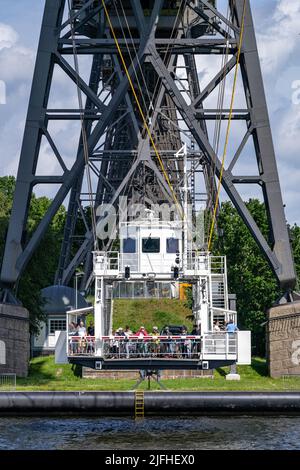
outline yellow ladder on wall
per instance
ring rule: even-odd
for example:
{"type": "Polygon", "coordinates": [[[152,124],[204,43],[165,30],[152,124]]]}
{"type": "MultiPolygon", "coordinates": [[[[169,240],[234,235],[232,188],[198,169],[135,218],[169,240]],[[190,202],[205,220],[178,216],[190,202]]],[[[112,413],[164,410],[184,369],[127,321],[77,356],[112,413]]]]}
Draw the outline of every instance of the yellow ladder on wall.
{"type": "Polygon", "coordinates": [[[144,417],[144,391],[140,390],[136,390],[135,393],[135,419],[143,419],[144,417]]]}

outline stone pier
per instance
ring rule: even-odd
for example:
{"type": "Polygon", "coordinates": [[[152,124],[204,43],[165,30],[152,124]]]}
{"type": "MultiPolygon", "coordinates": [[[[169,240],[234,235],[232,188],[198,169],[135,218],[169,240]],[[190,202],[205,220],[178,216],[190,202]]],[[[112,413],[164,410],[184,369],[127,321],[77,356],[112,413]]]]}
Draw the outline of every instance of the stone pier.
{"type": "Polygon", "coordinates": [[[28,368],[30,353],[29,320],[29,314],[26,309],[18,305],[0,304],[0,374],[10,373],[14,373],[19,377],[26,377],[28,374],[28,368]]]}
{"type": "Polygon", "coordinates": [[[268,313],[267,336],[267,357],[270,376],[275,378],[287,375],[300,375],[300,301],[288,304],[281,305],[270,309],[268,313]]]}

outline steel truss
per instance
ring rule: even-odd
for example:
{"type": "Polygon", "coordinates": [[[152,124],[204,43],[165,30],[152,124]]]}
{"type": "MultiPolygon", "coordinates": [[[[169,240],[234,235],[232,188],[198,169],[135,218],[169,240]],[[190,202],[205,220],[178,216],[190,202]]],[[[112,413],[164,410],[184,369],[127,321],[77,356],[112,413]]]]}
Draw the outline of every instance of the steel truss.
{"type": "MultiPolygon", "coordinates": [[[[86,233],[80,244],[73,243],[78,217],[82,217],[86,191],[84,182],[85,170],[82,135],[78,135],[78,152],[70,169],[49,131],[50,121],[79,121],[83,111],[90,159],[90,169],[97,181],[93,197],[95,206],[105,203],[116,204],[119,195],[126,195],[133,200],[172,200],[172,195],[146,137],[138,111],[113,38],[104,14],[102,1],[88,0],[73,0],[72,21],[67,16],[67,0],[46,0],[41,32],[20,159],[12,212],[6,242],[1,274],[1,286],[11,289],[22,274],[58,209],[68,196],[68,210],[56,282],[68,284],[80,263],[85,263],[85,285],[91,271],[92,229],[85,219],[86,233]],[[63,71],[81,91],[85,98],[85,109],[49,108],[49,100],[55,66],[63,71]],[[23,242],[33,188],[39,184],[58,184],[59,187],[45,216],[25,246],[23,242]],[[36,168],[41,157],[41,140],[44,135],[61,167],[61,175],[39,176],[36,168]],[[78,57],[88,55],[93,58],[88,84],[72,64],[74,49],[78,57]]],[[[146,114],[153,104],[149,123],[174,190],[179,197],[182,183],[182,163],[173,161],[174,152],[181,148],[183,135],[188,136],[191,143],[189,157],[193,160],[192,169],[203,172],[206,189],[192,188],[191,197],[206,191],[209,203],[213,206],[216,196],[215,176],[220,178],[221,162],[212,145],[207,128],[208,121],[228,120],[229,109],[207,109],[206,101],[236,66],[244,0],[229,1],[230,21],[217,8],[216,2],[203,0],[178,2],[130,0],[122,2],[131,31],[130,35],[121,10],[119,0],[105,1],[133,82],[146,114]],[[223,55],[226,49],[230,58],[202,90],[198,78],[197,57],[205,55],[210,57],[223,55]],[[140,63],[147,83],[143,83],[138,63],[140,63]],[[138,89],[135,69],[142,85],[138,89]],[[183,68],[184,72],[179,78],[178,71],[183,68]],[[131,64],[130,53],[135,60],[131,64]],[[117,9],[121,19],[118,23],[117,9]]],[[[296,278],[283,204],[250,5],[250,1],[246,0],[245,30],[240,62],[242,84],[245,94],[246,108],[234,110],[233,119],[245,122],[247,130],[223,176],[221,184],[270,265],[282,289],[289,292],[295,287],[296,278]],[[236,184],[253,184],[261,188],[269,222],[269,241],[265,239],[246,206],[236,184]],[[252,138],[254,145],[257,174],[235,175],[234,169],[246,145],[252,138]]],[[[193,174],[191,180],[196,184],[193,174]]]]}

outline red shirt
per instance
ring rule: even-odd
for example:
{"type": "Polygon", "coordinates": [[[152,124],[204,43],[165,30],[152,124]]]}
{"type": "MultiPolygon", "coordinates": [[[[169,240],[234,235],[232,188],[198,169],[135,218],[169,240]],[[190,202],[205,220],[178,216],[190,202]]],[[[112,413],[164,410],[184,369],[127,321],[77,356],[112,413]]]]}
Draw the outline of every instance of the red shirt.
{"type": "Polygon", "coordinates": [[[148,332],[144,329],[139,329],[135,334],[135,336],[141,336],[139,335],[145,336],[149,336],[148,332]]]}

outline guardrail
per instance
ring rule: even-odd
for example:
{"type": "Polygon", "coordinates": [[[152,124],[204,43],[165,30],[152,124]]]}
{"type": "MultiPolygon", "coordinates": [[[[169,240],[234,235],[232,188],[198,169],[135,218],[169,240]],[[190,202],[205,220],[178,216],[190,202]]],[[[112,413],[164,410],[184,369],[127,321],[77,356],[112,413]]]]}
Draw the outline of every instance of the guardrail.
{"type": "MultiPolygon", "coordinates": [[[[107,359],[122,358],[126,359],[141,358],[150,358],[154,357],[163,358],[176,358],[184,359],[199,358],[201,351],[201,337],[192,335],[180,336],[147,336],[141,337],[132,335],[128,337],[120,336],[110,336],[102,337],[103,345],[103,357],[107,359]]],[[[71,336],[69,339],[69,355],[95,355],[95,337],[85,337],[71,336]]]]}
{"type": "Polygon", "coordinates": [[[219,355],[227,357],[237,355],[237,334],[228,332],[218,332],[216,333],[209,333],[203,335],[202,346],[202,352],[204,357],[209,356],[215,356],[219,355]]]}
{"type": "MultiPolygon", "coordinates": [[[[132,272],[138,272],[140,268],[140,256],[139,252],[131,254],[114,251],[109,251],[107,252],[94,252],[94,267],[97,265],[100,270],[104,273],[112,271],[124,271],[126,266],[130,266],[132,272]]],[[[218,275],[223,276],[226,271],[226,260],[224,256],[216,256],[200,255],[195,251],[188,251],[186,258],[182,260],[183,265],[186,265],[186,269],[194,271],[209,270],[213,276],[218,275]]],[[[157,254],[151,253],[149,257],[151,261],[152,270],[157,273],[163,273],[165,270],[165,265],[160,253],[157,254]]]]}
{"type": "Polygon", "coordinates": [[[70,356],[75,355],[94,355],[95,353],[95,337],[93,336],[84,336],[84,337],[72,335],[71,337],[69,334],[68,343],[68,353],[70,356]]]}
{"type": "MultiPolygon", "coordinates": [[[[159,357],[157,358],[175,358],[180,359],[203,358],[232,358],[237,355],[237,333],[219,332],[217,333],[207,333],[202,336],[187,335],[183,336],[176,335],[172,336],[145,336],[141,337],[133,335],[128,337],[124,336],[108,336],[102,337],[103,347],[103,351],[102,355],[106,359],[122,358],[126,359],[159,357]]],[[[68,352],[69,356],[85,355],[90,356],[95,355],[95,336],[89,336],[81,337],[79,336],[69,336],[68,345],[68,352]]]]}
{"type": "Polygon", "coordinates": [[[16,389],[16,374],[14,373],[6,373],[4,374],[0,374],[0,391],[15,391],[16,389]]]}

